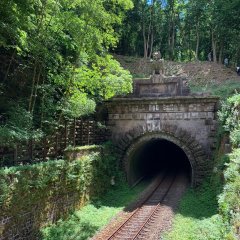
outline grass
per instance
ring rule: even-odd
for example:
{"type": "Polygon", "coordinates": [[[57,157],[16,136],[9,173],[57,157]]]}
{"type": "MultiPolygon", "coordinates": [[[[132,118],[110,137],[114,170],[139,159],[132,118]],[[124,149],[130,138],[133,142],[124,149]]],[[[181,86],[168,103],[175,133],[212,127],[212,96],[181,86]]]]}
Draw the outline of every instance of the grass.
{"type": "Polygon", "coordinates": [[[217,189],[210,181],[206,181],[202,186],[196,189],[189,189],[181,201],[177,214],[175,216],[172,230],[163,237],[164,240],[224,240],[224,225],[222,220],[218,213],[217,193],[218,193],[217,189]]]}
{"type": "MultiPolygon", "coordinates": [[[[121,183],[110,190],[103,197],[96,199],[80,210],[75,212],[66,220],[60,220],[55,224],[42,230],[43,236],[42,240],[83,240],[88,239],[93,236],[96,232],[104,226],[120,211],[130,202],[136,199],[137,195],[143,190],[146,185],[146,183],[139,185],[133,189],[129,188],[126,183],[121,183]]],[[[163,238],[165,240],[220,240],[224,239],[224,225],[218,213],[217,194],[219,192],[213,183],[207,180],[202,186],[196,189],[189,189],[181,201],[179,209],[175,217],[172,231],[166,234],[163,238]]]]}
{"type": "Polygon", "coordinates": [[[65,150],[66,151],[73,151],[88,150],[92,150],[97,149],[97,150],[101,148],[101,146],[99,145],[87,145],[85,146],[74,146],[76,147],[72,146],[68,146],[65,150]]]}
{"type": "Polygon", "coordinates": [[[132,189],[125,183],[121,182],[118,186],[115,186],[102,197],[93,201],[84,207],[80,210],[75,212],[66,220],[60,220],[55,224],[48,227],[42,229],[42,240],[83,240],[88,239],[93,236],[96,232],[104,226],[119,212],[130,202],[137,198],[138,194],[145,188],[147,183],[142,183],[139,185],[132,189]]]}
{"type": "Polygon", "coordinates": [[[191,92],[195,93],[200,92],[207,92],[211,93],[211,95],[219,96],[222,101],[237,91],[238,92],[240,92],[240,81],[233,81],[229,80],[229,81],[222,82],[221,84],[207,83],[209,84],[202,85],[198,85],[190,84],[190,86],[191,92]]]}
{"type": "Polygon", "coordinates": [[[144,78],[148,78],[146,79],[150,78],[150,75],[148,74],[144,74],[138,73],[136,74],[137,73],[133,74],[133,78],[136,79],[137,79],[141,78],[139,79],[144,78]]]}

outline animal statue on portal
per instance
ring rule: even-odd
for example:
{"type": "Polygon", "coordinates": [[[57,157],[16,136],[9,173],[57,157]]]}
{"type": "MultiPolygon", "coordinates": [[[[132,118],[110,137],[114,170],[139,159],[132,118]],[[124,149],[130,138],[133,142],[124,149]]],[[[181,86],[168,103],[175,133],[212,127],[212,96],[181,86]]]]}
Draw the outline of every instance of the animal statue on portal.
{"type": "Polygon", "coordinates": [[[161,57],[161,55],[160,51],[155,52],[153,54],[152,69],[153,72],[151,73],[154,75],[162,75],[163,77],[164,73],[164,61],[161,57]]]}

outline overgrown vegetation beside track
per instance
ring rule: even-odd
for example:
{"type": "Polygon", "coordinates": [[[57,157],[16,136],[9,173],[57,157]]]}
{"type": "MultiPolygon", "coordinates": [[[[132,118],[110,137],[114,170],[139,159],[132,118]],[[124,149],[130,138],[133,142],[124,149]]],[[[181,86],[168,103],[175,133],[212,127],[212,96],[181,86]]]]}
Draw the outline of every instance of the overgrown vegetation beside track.
{"type": "Polygon", "coordinates": [[[224,100],[221,105],[221,109],[218,114],[219,116],[220,124],[218,140],[221,142],[224,136],[229,135],[232,149],[231,154],[224,154],[220,145],[218,148],[218,152],[215,157],[215,167],[211,179],[207,180],[200,188],[194,190],[190,189],[182,200],[177,214],[175,218],[172,231],[165,235],[164,239],[169,240],[188,240],[192,239],[199,240],[236,240],[240,238],[240,151],[239,147],[240,141],[240,94],[238,93],[233,94],[233,89],[240,85],[237,82],[235,85],[230,83],[218,87],[213,90],[224,100]],[[232,95],[226,99],[225,99],[227,95],[232,95]]]}
{"type": "Polygon", "coordinates": [[[207,179],[202,186],[196,189],[189,189],[181,201],[180,206],[174,220],[173,226],[173,230],[169,233],[165,235],[164,240],[188,240],[192,239],[199,240],[206,240],[213,239],[211,240],[223,239],[223,234],[224,224],[222,220],[218,214],[218,209],[217,194],[219,194],[219,187],[212,183],[210,179],[207,179]]]}
{"type": "MultiPolygon", "coordinates": [[[[33,239],[37,239],[41,227],[56,221],[60,217],[66,218],[71,210],[78,209],[86,204],[90,198],[102,195],[110,186],[110,180],[112,176],[117,176],[117,171],[116,160],[110,144],[106,144],[102,147],[96,146],[90,146],[88,151],[95,150],[94,153],[89,153],[76,160],[58,160],[30,165],[20,166],[0,169],[0,217],[1,221],[0,236],[4,239],[9,239],[14,236],[27,237],[33,239]]],[[[84,151],[88,148],[84,146],[84,151]]]]}
{"type": "Polygon", "coordinates": [[[81,240],[85,240],[92,236],[100,229],[105,225],[120,211],[130,202],[134,200],[137,196],[145,187],[145,182],[139,185],[132,189],[131,189],[123,179],[118,179],[116,186],[115,186],[103,196],[94,200],[80,210],[73,213],[66,221],[60,220],[55,224],[42,230],[43,238],[45,240],[63,240],[68,239],[81,240]]]}
{"type": "Polygon", "coordinates": [[[232,152],[227,157],[226,168],[224,172],[224,176],[225,180],[223,191],[219,197],[219,205],[220,213],[223,219],[227,226],[228,234],[228,239],[240,239],[240,148],[239,150],[240,142],[240,94],[236,92],[236,94],[228,98],[226,102],[223,105],[222,109],[219,113],[219,117],[225,132],[229,133],[230,137],[230,141],[232,146],[232,152]]]}

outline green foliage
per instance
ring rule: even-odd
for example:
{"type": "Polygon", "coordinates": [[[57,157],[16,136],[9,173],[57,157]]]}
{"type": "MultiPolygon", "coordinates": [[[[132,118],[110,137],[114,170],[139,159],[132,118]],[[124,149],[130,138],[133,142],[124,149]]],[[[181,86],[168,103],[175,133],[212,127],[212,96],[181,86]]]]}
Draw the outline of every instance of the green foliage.
{"type": "Polygon", "coordinates": [[[181,201],[179,209],[174,220],[173,226],[173,230],[169,233],[165,235],[164,240],[191,240],[189,239],[204,240],[208,239],[215,240],[220,240],[224,239],[225,234],[226,230],[224,223],[220,215],[218,215],[218,204],[217,199],[218,189],[212,181],[208,180],[200,187],[196,189],[189,189],[181,201]]]}
{"type": "Polygon", "coordinates": [[[75,87],[70,91],[74,94],[76,94],[74,89],[78,89],[83,92],[85,88],[90,94],[99,100],[105,100],[117,95],[128,93],[132,91],[132,78],[129,72],[123,69],[118,62],[109,55],[104,56],[106,57],[98,57],[92,62],[92,66],[91,68],[84,66],[75,70],[75,77],[72,81],[72,85],[75,87]]]}
{"type": "Polygon", "coordinates": [[[232,143],[234,147],[238,147],[240,143],[240,133],[239,114],[240,98],[240,94],[236,93],[237,94],[233,95],[226,100],[226,101],[222,103],[222,107],[220,111],[218,112],[219,120],[220,120],[224,130],[227,132],[230,132],[230,136],[231,142],[232,143]]]}
{"type": "MultiPolygon", "coordinates": [[[[83,175],[83,173],[87,172],[87,166],[86,162],[82,161],[77,161],[69,163],[63,160],[57,161],[50,161],[46,163],[42,163],[31,165],[6,168],[1,169],[0,173],[1,179],[0,185],[2,190],[0,197],[0,202],[3,208],[7,209],[15,204],[20,204],[21,207],[20,201],[24,200],[29,202],[34,201],[35,194],[39,193],[45,189],[49,188],[56,183],[57,188],[63,189],[61,185],[76,187],[76,190],[83,190],[79,179],[86,179],[88,175],[83,175]],[[66,171],[64,176],[61,175],[65,169],[66,171]],[[26,195],[29,195],[27,200],[25,198],[26,195]],[[23,196],[23,192],[25,196],[23,196]]],[[[86,159],[87,163],[90,164],[91,160],[86,159]]]]}
{"type": "Polygon", "coordinates": [[[120,45],[117,52],[126,55],[150,57],[152,51],[160,51],[165,59],[172,60],[186,61],[199,60],[207,60],[208,54],[212,51],[212,61],[222,63],[226,56],[230,59],[230,63],[239,64],[240,58],[239,36],[240,24],[238,9],[239,0],[234,0],[230,2],[222,0],[215,1],[199,0],[184,1],[180,0],[169,0],[165,1],[155,0],[150,1],[146,0],[133,0],[134,4],[134,8],[128,13],[121,31],[120,45]]]}
{"type": "Polygon", "coordinates": [[[240,225],[240,191],[239,193],[240,185],[240,151],[239,147],[240,141],[240,129],[239,114],[240,98],[240,94],[236,93],[236,94],[228,98],[222,106],[222,108],[219,112],[219,116],[222,125],[225,131],[230,133],[230,138],[233,149],[232,153],[228,155],[229,161],[225,164],[226,168],[224,174],[225,182],[223,191],[219,197],[219,204],[220,212],[223,217],[223,219],[228,228],[228,234],[226,239],[239,239],[240,235],[239,231],[240,225]]]}
{"type": "MultiPolygon", "coordinates": [[[[72,147],[74,146],[69,146],[64,150],[67,151],[72,151],[87,150],[98,150],[102,147],[98,145],[87,145],[85,146],[80,146],[72,147]]],[[[107,144],[108,143],[104,144],[107,145],[107,144]]]]}
{"type": "Polygon", "coordinates": [[[95,110],[96,104],[94,100],[88,98],[86,94],[78,91],[75,91],[73,95],[71,95],[67,101],[60,108],[63,113],[66,117],[72,118],[76,118],[81,116],[88,115],[94,112],[95,110]]]}
{"type": "Polygon", "coordinates": [[[95,196],[105,191],[110,184],[111,176],[116,175],[117,168],[115,156],[111,150],[111,144],[104,145],[104,154],[100,154],[98,151],[90,155],[85,156],[78,160],[69,162],[64,160],[50,161],[32,165],[20,166],[0,169],[0,199],[1,211],[5,211],[9,213],[16,214],[15,207],[19,208],[23,208],[29,204],[34,204],[42,198],[43,201],[48,199],[51,196],[60,192],[64,195],[70,190],[78,192],[80,196],[85,196],[86,199],[90,193],[95,196]],[[96,188],[94,185],[98,183],[96,188]],[[109,156],[110,151],[112,155],[109,156]]]}
{"type": "Polygon", "coordinates": [[[9,108],[8,114],[8,118],[7,122],[4,126],[0,126],[0,145],[2,146],[6,146],[13,145],[20,141],[26,141],[31,139],[35,139],[36,140],[42,137],[42,132],[39,130],[33,130],[33,128],[32,115],[23,108],[17,105],[14,106],[14,105],[9,108]]]}
{"type": "Polygon", "coordinates": [[[86,206],[80,210],[75,212],[65,221],[61,220],[55,224],[51,226],[42,229],[43,239],[46,240],[58,240],[71,239],[82,240],[87,239],[91,237],[101,228],[105,225],[120,211],[128,204],[135,199],[140,191],[142,191],[145,186],[145,184],[138,185],[138,186],[132,189],[128,186],[126,182],[118,178],[116,185],[109,190],[105,195],[101,197],[96,199],[86,206]]]}
{"type": "Polygon", "coordinates": [[[232,144],[232,146],[237,147],[239,147],[240,145],[240,126],[236,126],[236,128],[231,131],[230,136],[230,140],[232,144]]]}
{"type": "MultiPolygon", "coordinates": [[[[120,66],[118,62],[109,55],[109,48],[113,49],[116,45],[118,40],[118,33],[114,30],[120,26],[126,12],[133,7],[131,0],[99,0],[93,1],[81,0],[47,0],[32,1],[14,0],[10,1],[4,0],[0,2],[0,58],[6,62],[6,68],[0,69],[1,89],[0,102],[4,103],[13,99],[17,102],[23,102],[22,106],[32,117],[32,129],[40,128],[45,133],[55,128],[63,117],[74,118],[89,114],[94,112],[96,104],[117,94],[125,94],[131,91],[131,75],[120,66]]],[[[0,103],[0,108],[4,112],[9,109],[0,103]]]]}
{"type": "Polygon", "coordinates": [[[239,236],[240,218],[240,190],[239,192],[240,186],[240,149],[234,149],[232,153],[229,155],[230,159],[230,163],[226,164],[227,167],[225,171],[224,175],[226,182],[224,187],[223,192],[219,197],[219,199],[220,211],[223,216],[225,221],[230,225],[228,225],[229,231],[229,235],[232,235],[233,239],[238,239],[240,235],[239,236]]]}
{"type": "MultiPolygon", "coordinates": [[[[230,96],[235,93],[235,92],[240,90],[240,82],[238,81],[230,81],[230,80],[221,84],[214,84],[210,83],[203,85],[197,85],[193,83],[190,82],[190,86],[191,90],[193,93],[206,92],[213,94],[211,95],[219,96],[221,100],[225,100],[230,96]]],[[[224,102],[223,103],[224,105],[224,102]]]]}

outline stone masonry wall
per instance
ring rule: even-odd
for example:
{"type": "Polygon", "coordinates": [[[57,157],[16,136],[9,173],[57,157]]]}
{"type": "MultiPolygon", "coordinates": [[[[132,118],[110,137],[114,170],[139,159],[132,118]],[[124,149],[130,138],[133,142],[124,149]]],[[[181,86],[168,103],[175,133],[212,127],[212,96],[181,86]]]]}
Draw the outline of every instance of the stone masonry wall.
{"type": "MultiPolygon", "coordinates": [[[[128,149],[141,135],[154,132],[156,134],[165,132],[181,143],[177,144],[181,146],[189,145],[188,139],[197,143],[190,149],[192,155],[201,148],[201,153],[203,150],[201,161],[210,161],[215,145],[215,135],[217,127],[216,115],[218,98],[212,97],[204,97],[182,96],[180,97],[150,98],[117,98],[110,101],[107,104],[109,116],[109,120],[108,124],[111,129],[113,141],[118,145],[124,142],[122,149],[123,158],[128,149]],[[177,129],[180,129],[184,134],[182,135],[188,135],[187,140],[185,136],[181,138],[177,129]],[[135,129],[143,129],[140,134],[135,134],[135,129]],[[167,125],[167,129],[172,127],[170,134],[166,129],[167,125]],[[200,146],[195,149],[195,145],[200,146]]],[[[191,161],[199,161],[195,159],[191,161]]],[[[201,174],[202,178],[205,174],[201,174]]],[[[200,171],[198,168],[196,171],[200,171]]]]}
{"type": "Polygon", "coordinates": [[[214,147],[214,139],[216,128],[216,123],[217,99],[212,97],[205,98],[201,97],[180,97],[176,98],[148,99],[115,99],[109,102],[108,103],[109,119],[108,123],[111,129],[113,137],[117,137],[134,128],[145,123],[154,125],[155,126],[160,126],[163,124],[177,125],[191,134],[202,145],[207,153],[211,154],[211,147],[214,147]]]}
{"type": "Polygon", "coordinates": [[[60,218],[66,218],[71,211],[78,209],[84,205],[91,197],[100,195],[109,187],[111,175],[106,167],[108,164],[107,152],[103,152],[103,149],[99,146],[92,146],[89,150],[82,153],[80,158],[75,159],[51,161],[31,165],[6,168],[0,170],[0,240],[34,240],[41,239],[40,229],[46,225],[54,223],[60,218]]]}

